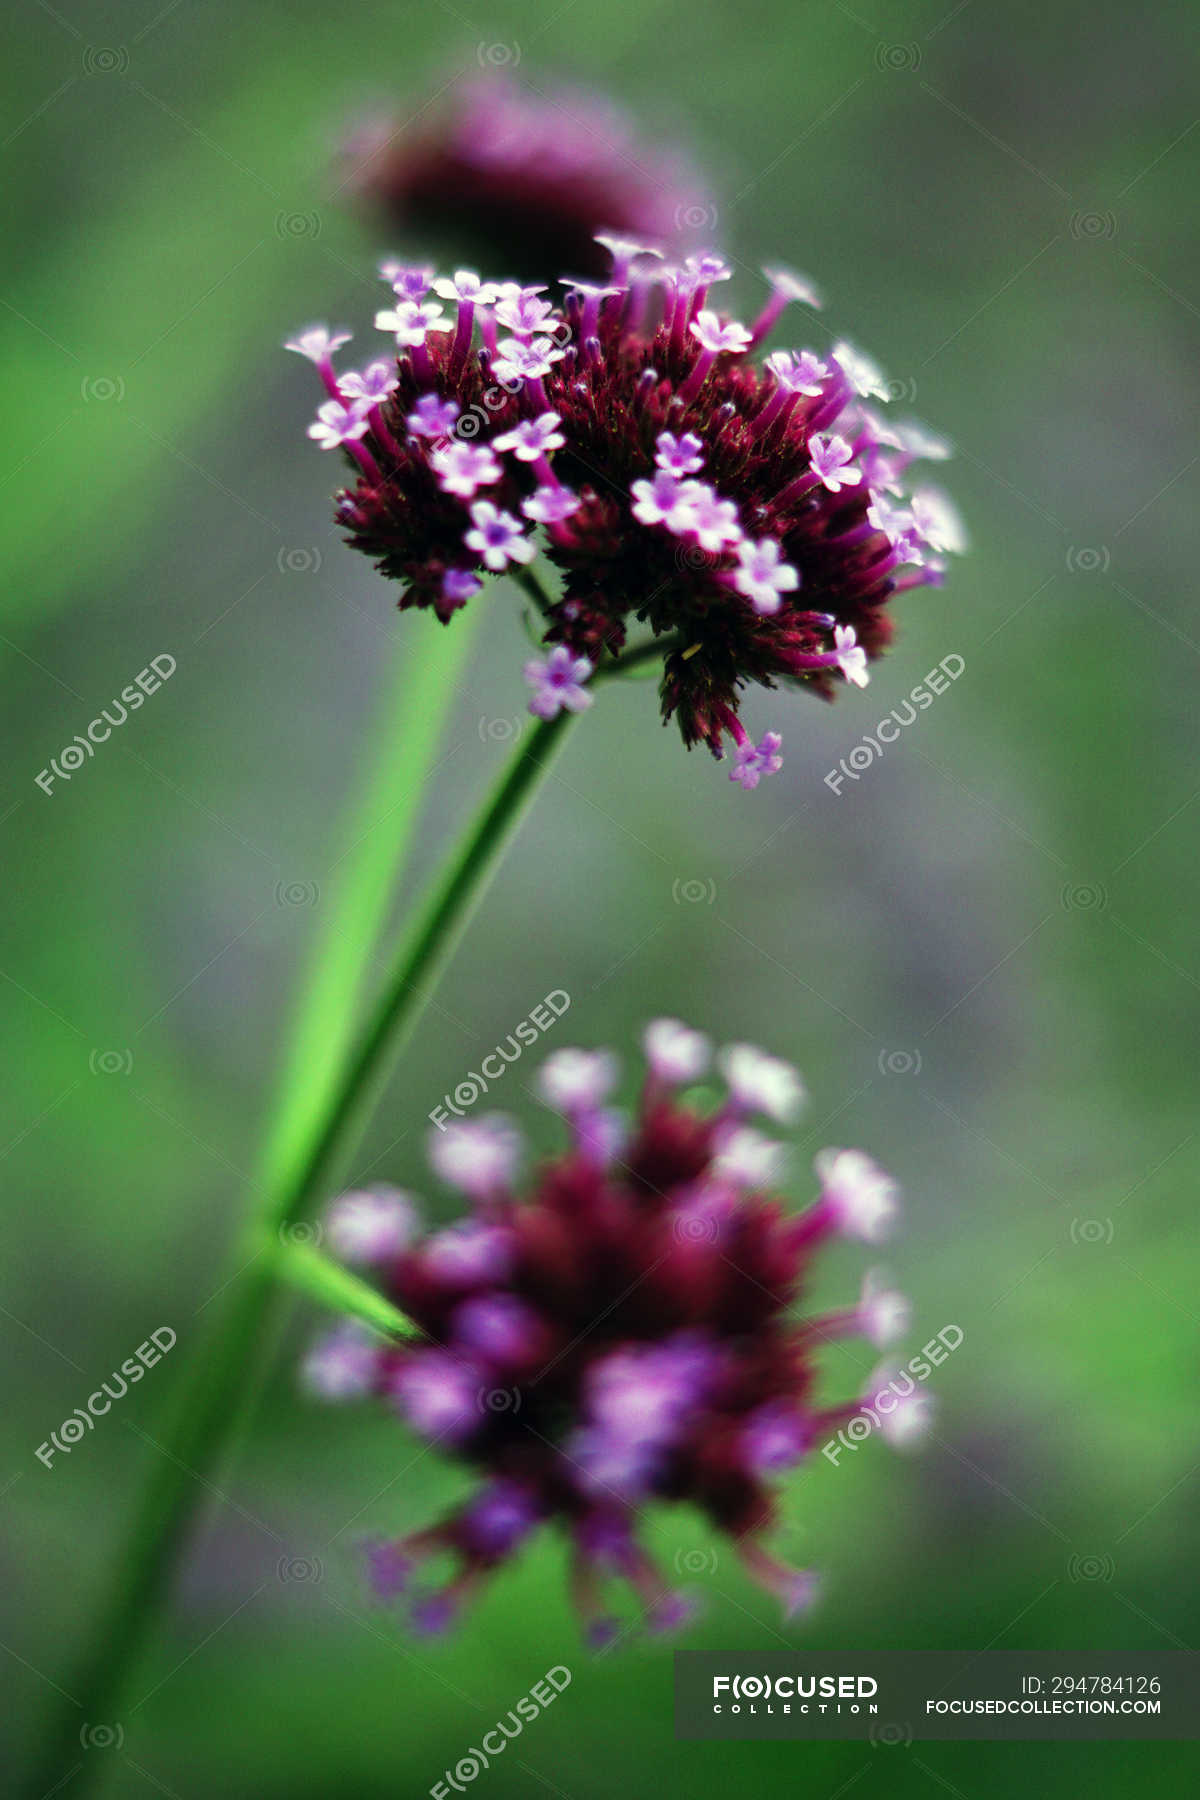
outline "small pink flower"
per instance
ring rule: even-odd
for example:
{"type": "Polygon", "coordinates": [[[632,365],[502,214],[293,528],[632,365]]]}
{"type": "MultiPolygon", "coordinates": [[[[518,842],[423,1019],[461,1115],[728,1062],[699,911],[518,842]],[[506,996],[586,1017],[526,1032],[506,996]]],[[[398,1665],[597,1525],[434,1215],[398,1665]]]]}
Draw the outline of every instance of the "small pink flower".
{"type": "Polygon", "coordinates": [[[463,442],[454,442],[444,448],[433,450],[430,455],[430,464],[443,491],[467,499],[472,498],[480,486],[492,484],[500,480],[503,472],[501,466],[490,447],[463,442]]]}
{"type": "Polygon", "coordinates": [[[688,328],[705,351],[715,354],[727,353],[742,354],[751,344],[751,335],[743,326],[734,321],[723,322],[715,312],[702,310],[688,328]]]}
{"type": "Polygon", "coordinates": [[[650,480],[635,480],[631,489],[634,499],[633,516],[645,525],[663,524],[673,528],[678,526],[686,515],[689,504],[683,486],[675,475],[664,469],[658,469],[650,480]]]}
{"type": "Polygon", "coordinates": [[[783,595],[798,589],[799,576],[795,568],[783,560],[780,546],[773,539],[767,538],[754,542],[744,538],[737,546],[739,566],[732,579],[737,591],[749,599],[756,613],[769,616],[777,613],[783,603],[783,595]]]}
{"type": "Polygon", "coordinates": [[[299,354],[317,365],[327,361],[336,350],[352,340],[352,334],[347,331],[330,331],[328,327],[317,325],[308,328],[285,342],[284,348],[299,354]]]}
{"type": "Polygon", "coordinates": [[[429,334],[449,331],[452,327],[450,321],[444,317],[444,309],[435,303],[404,300],[393,309],[378,312],[375,317],[376,328],[394,335],[397,345],[402,348],[423,347],[429,334]]]}
{"type": "Polygon", "coordinates": [[[525,564],[533,560],[537,547],[523,534],[520,523],[512,514],[484,501],[478,501],[471,506],[470,513],[473,528],[466,533],[464,540],[467,547],[477,552],[486,567],[496,573],[501,573],[512,563],[525,564]]]}
{"type": "Polygon", "coordinates": [[[659,468],[680,479],[698,472],[704,461],[702,442],[694,433],[684,433],[680,438],[668,431],[664,431],[657,437],[655,459],[659,468]]]}
{"type": "Polygon", "coordinates": [[[782,741],[780,734],[768,731],[756,747],[749,738],[735,747],[734,766],[730,772],[730,779],[740,784],[744,791],[754,791],[763,777],[778,773],[784,761],[780,753],[782,741]]]}
{"type": "Polygon", "coordinates": [[[577,512],[582,504],[581,498],[571,490],[561,486],[541,485],[522,504],[522,512],[535,522],[546,525],[559,523],[577,512]]]}
{"type": "Polygon", "coordinates": [[[831,373],[829,367],[808,350],[796,353],[781,350],[766,358],[765,366],[786,391],[809,397],[820,396],[831,373]]]}
{"type": "Polygon", "coordinates": [[[845,679],[856,686],[866,687],[870,681],[865,652],[859,644],[853,627],[836,626],[834,632],[836,661],[845,679]]]}
{"type": "Polygon", "coordinates": [[[394,390],[397,383],[397,372],[394,364],[375,360],[363,372],[348,371],[339,378],[340,387],[345,396],[378,404],[387,398],[394,390]]]}
{"type": "Polygon", "coordinates": [[[492,304],[498,292],[494,284],[483,282],[475,272],[459,268],[452,278],[442,277],[435,279],[432,284],[433,291],[441,298],[450,301],[486,306],[492,304]]]}
{"type": "Polygon", "coordinates": [[[826,439],[814,434],[809,443],[809,450],[813,470],[818,476],[823,486],[833,493],[838,493],[843,486],[857,485],[862,479],[861,470],[852,465],[853,450],[846,440],[836,435],[826,439]]]}
{"type": "Polygon", "coordinates": [[[529,707],[530,712],[545,720],[553,719],[562,711],[577,713],[589,709],[595,696],[583,686],[594,671],[590,659],[575,657],[565,646],[555,646],[545,659],[530,659],[525,666],[525,678],[534,691],[529,707]]]}
{"type": "Polygon", "coordinates": [[[445,400],[435,394],[424,394],[417,400],[414,410],[407,417],[406,422],[410,435],[420,438],[441,439],[451,431],[460,412],[459,404],[453,400],[445,400]]]}
{"type": "Polygon", "coordinates": [[[323,449],[334,449],[359,440],[365,435],[368,429],[368,407],[364,402],[356,400],[347,405],[335,400],[330,400],[319,406],[316,419],[308,428],[308,435],[323,449]]]}
{"type": "Polygon", "coordinates": [[[534,381],[546,376],[563,354],[548,337],[536,337],[529,343],[514,337],[509,337],[501,340],[498,346],[499,353],[492,364],[497,379],[501,381],[534,381]]]}
{"type": "Polygon", "coordinates": [[[511,452],[520,461],[535,462],[552,451],[563,447],[566,441],[560,429],[561,422],[558,413],[547,412],[534,419],[523,421],[494,440],[493,447],[498,453],[511,452]]]}

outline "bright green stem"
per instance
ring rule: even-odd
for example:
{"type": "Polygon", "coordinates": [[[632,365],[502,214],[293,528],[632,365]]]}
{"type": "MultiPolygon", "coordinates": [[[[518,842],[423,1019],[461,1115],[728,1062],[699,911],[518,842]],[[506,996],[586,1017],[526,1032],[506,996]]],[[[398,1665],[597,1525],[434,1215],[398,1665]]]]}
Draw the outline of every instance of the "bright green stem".
{"type": "Polygon", "coordinates": [[[427,791],[431,768],[477,627],[469,611],[450,628],[436,632],[415,667],[408,658],[398,669],[395,689],[387,695],[373,737],[378,743],[376,760],[349,825],[346,847],[324,885],[319,913],[327,916],[325,933],[288,1035],[290,1048],[258,1173],[259,1191],[269,1196],[281,1192],[289,1170],[304,1158],[313,1120],[327,1113],[343,1071],[359,1013],[358,1002],[368,961],[380,942],[396,893],[397,880],[427,791]]]}
{"type": "MultiPolygon", "coordinates": [[[[214,1488],[211,1477],[245,1410],[248,1393],[260,1378],[284,1308],[281,1277],[338,1310],[366,1318],[380,1330],[404,1330],[408,1322],[348,1276],[339,1284],[323,1257],[298,1255],[285,1229],[302,1221],[334,1188],[358,1137],[359,1127],[396,1057],[401,1053],[573,717],[565,713],[530,730],[406,934],[391,972],[348,1066],[343,1058],[362,964],[390,895],[397,858],[396,840],[407,841],[426,769],[422,756],[443,714],[433,694],[447,695],[452,682],[450,653],[442,649],[444,679],[424,686],[396,725],[401,747],[388,750],[383,771],[406,776],[395,804],[391,859],[360,871],[300,1018],[290,1076],[258,1185],[260,1203],[237,1248],[234,1275],[213,1305],[220,1307],[163,1440],[151,1440],[157,1455],[105,1613],[29,1793],[40,1800],[75,1766],[71,1800],[78,1800],[102,1760],[79,1755],[80,1727],[113,1722],[132,1663],[161,1605],[169,1574],[197,1503],[214,1488]]],[[[663,639],[636,647],[598,670],[593,684],[633,670],[679,646],[663,639]]]]}
{"type": "MultiPolygon", "coordinates": [[[[213,1469],[233,1434],[281,1321],[283,1294],[270,1244],[286,1226],[301,1220],[332,1191],[357,1139],[359,1124],[407,1040],[572,719],[566,713],[529,731],[405,936],[356,1051],[336,1083],[328,1083],[329,1060],[321,1053],[323,1075],[311,1084],[310,1105],[331,1085],[330,1099],[306,1117],[293,1105],[285,1111],[285,1128],[272,1137],[257,1213],[235,1252],[236,1273],[214,1305],[220,1310],[183,1386],[173,1424],[153,1446],[158,1453],[119,1567],[111,1604],[103,1614],[68,1707],[62,1709],[44,1766],[37,1770],[29,1793],[41,1800],[77,1762],[83,1765],[71,1783],[74,1800],[99,1771],[100,1758],[79,1758],[80,1726],[113,1721],[131,1665],[161,1604],[167,1580],[197,1503],[212,1488],[213,1469]]],[[[327,1017],[331,1030],[342,1030],[332,1011],[336,996],[321,983],[322,1003],[312,1017],[327,1017]]]]}
{"type": "Polygon", "coordinates": [[[272,1249],[277,1277],[339,1315],[359,1320],[383,1336],[416,1337],[419,1330],[407,1316],[374,1287],[326,1255],[310,1241],[287,1242],[273,1242],[272,1249]]]}

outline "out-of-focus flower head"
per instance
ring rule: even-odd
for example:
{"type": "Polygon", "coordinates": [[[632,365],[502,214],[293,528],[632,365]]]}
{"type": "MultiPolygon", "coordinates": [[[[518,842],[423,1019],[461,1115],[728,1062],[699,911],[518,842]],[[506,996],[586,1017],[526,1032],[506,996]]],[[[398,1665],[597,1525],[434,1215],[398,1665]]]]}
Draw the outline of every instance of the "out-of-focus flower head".
{"type": "Polygon", "coordinates": [[[516,77],[499,70],[457,83],[411,123],[382,114],[355,129],[342,151],[349,182],[382,217],[389,231],[440,243],[457,239],[470,257],[494,257],[517,274],[531,278],[562,267],[583,275],[598,273],[606,266],[593,235],[603,228],[682,244],[711,229],[716,214],[705,185],[680,152],[642,143],[622,110],[599,94],[567,86],[544,93],[523,86],[516,77]]]}
{"type": "MultiPolygon", "coordinates": [[[[646,1080],[631,1120],[611,1108],[620,1067],[608,1052],[563,1049],[546,1059],[537,1082],[540,1096],[565,1123],[567,1146],[522,1180],[522,1140],[501,1114],[449,1122],[431,1133],[431,1162],[440,1179],[472,1202],[465,1222],[414,1236],[409,1196],[355,1194],[332,1208],[330,1241],[373,1270],[381,1289],[417,1323],[423,1337],[392,1345],[344,1323],[314,1346],[304,1365],[309,1389],[327,1401],[371,1398],[393,1408],[418,1435],[472,1469],[477,1486],[446,1518],[371,1549],[375,1590],[387,1599],[415,1585],[413,1622],[428,1629],[450,1623],[465,1601],[541,1526],[557,1525],[572,1546],[572,1591],[590,1640],[601,1646],[619,1629],[604,1592],[612,1581],[627,1583],[651,1628],[678,1624],[689,1612],[644,1548],[641,1528],[654,1504],[688,1502],[733,1543],[750,1574],[779,1598],[789,1616],[812,1598],[815,1576],[782,1563],[763,1543],[775,1520],[778,1478],[821,1449],[842,1426],[856,1443],[874,1388],[843,1404],[821,1398],[819,1364],[829,1341],[852,1333],[884,1348],[907,1328],[907,1304],[876,1271],[868,1275],[856,1305],[819,1317],[798,1314],[814,1259],[831,1239],[880,1242],[897,1211],[896,1184],[861,1150],[826,1150],[817,1158],[818,1197],[797,1215],[772,1191],[787,1152],[752,1121],[787,1127],[804,1103],[804,1088],[791,1066],[747,1044],[732,1045],[718,1057],[726,1098],[703,1105],[685,1090],[707,1071],[708,1040],[675,1020],[655,1020],[645,1032],[646,1080]],[[447,1553],[457,1562],[447,1586],[424,1592],[418,1567],[447,1553]]],[[[886,1407],[891,1441],[912,1440],[925,1415],[909,1385],[886,1407]]]]}
{"type": "Polygon", "coordinates": [[[288,345],[315,363],[327,395],[309,434],[349,458],[355,480],[338,496],[337,515],[351,542],[401,586],[400,606],[431,608],[444,622],[477,592],[485,575],[512,572],[538,601],[543,642],[565,654],[528,664],[533,710],[544,718],[586,704],[584,682],[624,649],[631,626],[641,624],[663,645],[662,713],[677,721],[686,746],[704,742],[718,758],[733,746],[731,778],[748,791],[781,766],[781,735],[772,729],[755,745],[738,716],[746,684],[805,686],[828,700],[843,683],[862,687],[891,634],[890,599],[943,576],[946,556],[966,548],[964,530],[947,498],[908,475],[913,463],[944,458],[950,449],[925,428],[884,415],[890,387],[877,366],[847,343],[755,356],[787,308],[819,303],[811,282],[784,269],[768,269],[769,294],[748,325],[715,310],[711,296],[733,271],[710,252],[673,262],[641,241],[602,234],[611,264],[603,282],[570,281],[561,307],[539,286],[483,280],[469,268],[435,279],[430,269],[383,265],[394,299],[375,319],[396,345],[395,366],[337,375],[331,357],[345,337],[312,326],[288,345]],[[527,572],[540,549],[554,568],[553,592],[527,572]]]}

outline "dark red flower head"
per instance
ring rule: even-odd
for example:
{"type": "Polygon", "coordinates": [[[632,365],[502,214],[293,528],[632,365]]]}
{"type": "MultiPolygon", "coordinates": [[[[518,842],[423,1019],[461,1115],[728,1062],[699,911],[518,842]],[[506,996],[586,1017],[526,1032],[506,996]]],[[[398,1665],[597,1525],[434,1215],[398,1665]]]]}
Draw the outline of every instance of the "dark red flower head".
{"type": "Polygon", "coordinates": [[[593,234],[604,229],[675,244],[711,228],[715,214],[704,183],[679,154],[638,141],[628,117],[603,96],[566,86],[537,94],[501,72],[458,83],[407,127],[384,115],[359,128],[344,148],[352,184],[382,217],[391,233],[413,234],[438,244],[459,240],[469,256],[501,259],[515,274],[533,279],[550,269],[568,269],[582,276],[598,274],[607,266],[593,234]]]}
{"type": "Polygon", "coordinates": [[[642,244],[605,236],[613,265],[604,283],[572,285],[560,310],[541,289],[385,264],[397,301],[375,319],[400,351],[360,372],[335,374],[330,351],[346,339],[314,327],[288,345],[314,360],[329,394],[309,435],[350,458],[356,478],[336,502],[348,539],[402,586],[400,606],[431,608],[444,622],[480,588],[484,575],[514,572],[538,599],[548,658],[529,664],[533,711],[544,718],[589,704],[586,682],[599,663],[621,651],[634,620],[662,642],[662,714],[676,718],[686,745],[735,746],[733,778],[749,789],[781,764],[777,732],[754,746],[737,716],[746,683],[802,685],[829,699],[843,680],[862,686],[891,633],[888,603],[895,594],[941,577],[945,553],[965,547],[952,507],[934,488],[903,489],[912,461],[947,456],[948,448],[917,424],[890,423],[867,401],[887,401],[889,386],[877,368],[849,345],[753,357],[789,303],[818,304],[811,284],[785,270],[769,270],[770,296],[749,328],[712,309],[710,292],[732,272],[718,256],[700,254],[674,266],[642,244]],[[557,592],[548,594],[526,568],[541,547],[557,575],[557,592]]]}
{"type": "MultiPolygon", "coordinates": [[[[328,1244],[347,1261],[372,1267],[385,1291],[421,1328],[423,1339],[387,1346],[350,1324],[318,1343],[306,1364],[309,1386],[327,1398],[381,1397],[419,1434],[476,1472],[475,1493],[448,1518],[372,1550],[373,1581],[384,1596],[406,1589],[415,1566],[438,1550],[458,1559],[451,1585],[416,1602],[416,1623],[436,1627],[540,1526],[554,1522],[572,1542],[574,1593],[595,1642],[615,1632],[601,1589],[614,1576],[630,1584],[651,1625],[677,1623],[686,1611],[639,1544],[638,1523],[655,1501],[690,1502],[735,1543],[746,1566],[794,1611],[810,1598],[814,1576],[776,1561],[760,1542],[775,1518],[775,1479],[864,1415],[859,1401],[829,1409],[818,1397],[818,1352],[832,1337],[858,1331],[881,1347],[906,1327],[906,1303],[874,1274],[855,1308],[816,1319],[798,1316],[811,1262],[830,1235],[878,1241],[896,1210],[895,1184],[861,1151],[825,1150],[817,1159],[820,1197],[797,1217],[772,1192],[784,1151],[747,1122],[754,1113],[787,1124],[804,1098],[795,1070],[746,1044],[728,1047],[718,1058],[728,1095],[714,1111],[689,1102],[679,1091],[705,1073],[708,1042],[674,1020],[658,1020],[645,1033],[648,1075],[632,1122],[608,1108],[617,1062],[605,1052],[559,1051],[542,1065],[540,1095],[568,1122],[569,1145],[519,1186],[520,1137],[501,1115],[441,1124],[432,1132],[431,1161],[440,1178],[469,1196],[474,1213],[464,1224],[422,1235],[409,1197],[384,1190],[343,1195],[327,1219],[328,1244]]],[[[910,1385],[877,1420],[887,1436],[908,1436],[923,1410],[910,1385]]]]}

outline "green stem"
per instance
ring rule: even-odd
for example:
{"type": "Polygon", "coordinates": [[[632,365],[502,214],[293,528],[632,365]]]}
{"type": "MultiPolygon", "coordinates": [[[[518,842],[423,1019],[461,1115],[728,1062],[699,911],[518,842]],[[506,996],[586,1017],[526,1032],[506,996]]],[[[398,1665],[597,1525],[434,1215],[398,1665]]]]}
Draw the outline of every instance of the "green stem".
{"type": "MultiPolygon", "coordinates": [[[[139,1507],[110,1602],[86,1655],[70,1707],[61,1709],[45,1763],[36,1772],[30,1794],[41,1800],[79,1760],[79,1726],[112,1723],[132,1661],[161,1605],[169,1573],[199,1498],[212,1490],[211,1475],[243,1410],[246,1394],[276,1332],[283,1307],[274,1256],[265,1251],[274,1234],[302,1219],[334,1189],[369,1105],[416,1023],[573,718],[565,713],[530,730],[405,936],[359,1045],[319,1120],[276,1140],[268,1157],[273,1179],[263,1187],[256,1218],[239,1244],[238,1271],[221,1296],[219,1314],[184,1386],[174,1424],[154,1447],[159,1454],[139,1507]]],[[[77,1800],[100,1759],[85,1760],[71,1790],[77,1800]]]]}
{"type": "Polygon", "coordinates": [[[258,1192],[268,1195],[280,1192],[288,1171],[304,1153],[314,1120],[327,1112],[342,1075],[361,1013],[359,1001],[370,959],[381,940],[424,798],[460,676],[479,627],[469,614],[435,635],[416,663],[411,655],[397,660],[395,686],[386,694],[375,734],[379,745],[359,802],[350,819],[343,852],[324,885],[317,915],[327,925],[287,1035],[289,1048],[257,1173],[258,1192]]]}
{"type": "Polygon", "coordinates": [[[271,1246],[277,1277],[343,1317],[358,1320],[384,1336],[413,1337],[419,1335],[414,1323],[376,1288],[324,1254],[311,1241],[273,1242],[271,1246]]]}
{"type": "Polygon", "coordinates": [[[516,829],[572,718],[563,712],[550,722],[539,722],[515,752],[512,762],[414,921],[333,1104],[311,1143],[304,1147],[283,1182],[283,1203],[276,1222],[296,1223],[334,1187],[361,1120],[375,1098],[391,1061],[403,1050],[431,992],[475,910],[509,840],[516,829]]]}

